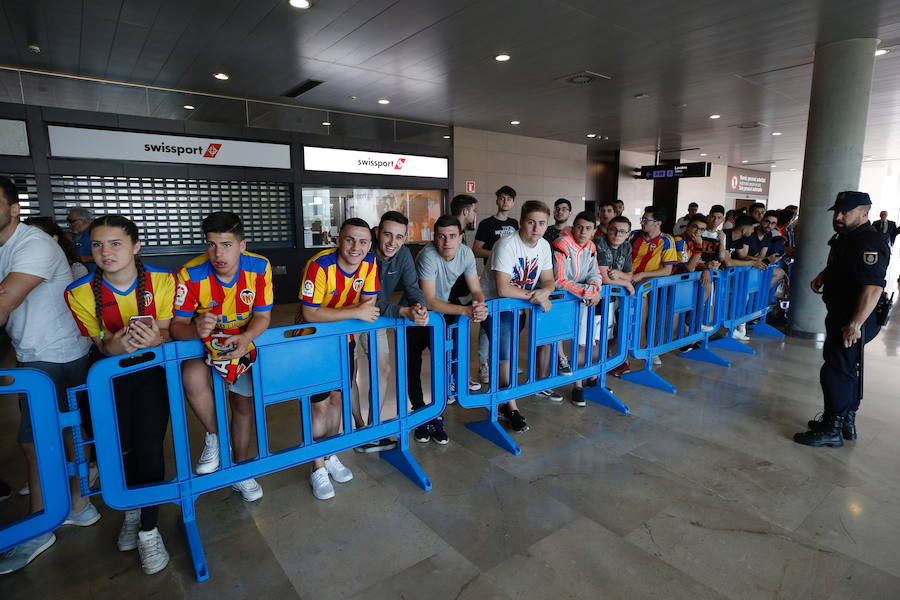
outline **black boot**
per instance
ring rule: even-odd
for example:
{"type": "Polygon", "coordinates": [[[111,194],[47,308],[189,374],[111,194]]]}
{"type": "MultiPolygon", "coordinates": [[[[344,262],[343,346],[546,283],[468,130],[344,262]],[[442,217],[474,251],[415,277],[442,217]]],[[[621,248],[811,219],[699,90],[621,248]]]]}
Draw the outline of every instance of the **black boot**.
{"type": "MultiPolygon", "coordinates": [[[[843,440],[857,440],[857,432],[855,422],[856,411],[847,411],[842,428],[843,440]]],[[[811,430],[817,430],[823,427],[823,423],[825,418],[825,412],[815,419],[808,421],[808,428],[811,430]]]]}
{"type": "Polygon", "coordinates": [[[851,410],[846,413],[842,428],[843,440],[857,440],[857,432],[855,422],[856,411],[851,410]]]}
{"type": "Polygon", "coordinates": [[[809,431],[795,434],[793,439],[797,443],[814,447],[826,446],[837,447],[843,446],[842,429],[845,419],[845,414],[835,415],[825,413],[822,418],[821,424],[814,428],[811,427],[809,431]]]}

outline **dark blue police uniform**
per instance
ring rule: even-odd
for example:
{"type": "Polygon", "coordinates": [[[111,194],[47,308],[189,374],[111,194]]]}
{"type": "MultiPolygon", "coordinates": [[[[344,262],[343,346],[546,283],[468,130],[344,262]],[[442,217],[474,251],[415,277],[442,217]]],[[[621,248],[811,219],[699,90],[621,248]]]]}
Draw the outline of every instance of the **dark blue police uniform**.
{"type": "MultiPolygon", "coordinates": [[[[859,407],[862,345],[856,342],[849,348],[844,347],[842,330],[851,320],[857,308],[864,286],[885,286],[890,251],[884,237],[867,221],[853,230],[835,234],[829,242],[830,248],[827,265],[822,273],[823,297],[827,310],[825,322],[826,330],[820,379],[824,400],[824,413],[821,421],[809,421],[810,431],[795,435],[794,439],[799,443],[815,446],[843,446],[842,439],[855,439],[855,413],[859,407]]],[[[858,206],[871,204],[868,195],[860,192],[841,192],[832,210],[846,212],[858,206]]],[[[880,330],[874,310],[862,327],[862,338],[867,344],[880,330]]]]}

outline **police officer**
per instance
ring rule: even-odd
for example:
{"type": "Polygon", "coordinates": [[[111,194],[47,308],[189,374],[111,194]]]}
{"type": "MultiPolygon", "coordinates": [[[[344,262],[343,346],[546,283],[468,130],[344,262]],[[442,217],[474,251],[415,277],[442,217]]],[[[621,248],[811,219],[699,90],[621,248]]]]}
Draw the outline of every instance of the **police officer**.
{"type": "Polygon", "coordinates": [[[879,330],[874,311],[884,287],[890,252],[886,241],[867,219],[871,203],[868,193],[847,191],[839,193],[834,204],[833,226],[836,233],[829,242],[831,248],[826,267],[810,284],[815,293],[822,294],[827,310],[825,322],[826,334],[823,350],[824,363],[819,374],[824,398],[824,412],[821,419],[808,422],[809,431],[795,434],[794,441],[803,445],[841,447],[844,439],[856,439],[855,417],[861,395],[861,372],[862,346],[876,336],[879,330]]]}

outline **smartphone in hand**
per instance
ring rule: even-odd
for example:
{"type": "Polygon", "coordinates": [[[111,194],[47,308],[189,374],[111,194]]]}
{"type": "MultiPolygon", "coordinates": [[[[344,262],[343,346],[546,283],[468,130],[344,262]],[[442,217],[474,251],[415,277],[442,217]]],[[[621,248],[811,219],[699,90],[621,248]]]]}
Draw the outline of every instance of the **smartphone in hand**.
{"type": "Polygon", "coordinates": [[[136,315],[129,318],[129,330],[132,323],[137,322],[141,322],[147,326],[151,328],[154,320],[152,315],[136,315]]]}

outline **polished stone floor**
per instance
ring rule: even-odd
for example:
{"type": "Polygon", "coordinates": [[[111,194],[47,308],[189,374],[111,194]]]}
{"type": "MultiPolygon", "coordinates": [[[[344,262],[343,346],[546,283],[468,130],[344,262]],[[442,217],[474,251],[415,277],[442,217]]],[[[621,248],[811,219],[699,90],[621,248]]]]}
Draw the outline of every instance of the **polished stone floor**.
{"type": "MultiPolygon", "coordinates": [[[[196,507],[212,578],[196,584],[173,506],[163,507],[160,526],[173,559],[167,569],[155,576],[143,576],[135,553],[119,553],[114,546],[121,516],[98,503],[104,518],[90,529],[61,528],[56,545],[21,572],[0,578],[0,598],[266,598],[469,598],[667,598],[900,599],[900,467],[900,404],[896,400],[900,324],[894,324],[866,348],[866,397],[859,419],[860,439],[839,449],[812,449],[793,444],[790,436],[820,409],[819,350],[813,341],[753,339],[756,356],[724,353],[734,364],[727,369],[667,356],[658,371],[680,388],[677,396],[617,380],[609,384],[633,412],[626,416],[598,406],[551,405],[531,398],[520,402],[532,430],[517,436],[523,454],[513,457],[463,427],[481,415],[450,405],[445,414],[451,441],[447,446],[414,444],[413,451],[435,486],[425,493],[379,458],[347,452],[341,456],[356,476],[329,501],[316,501],[310,493],[307,466],[261,478],[266,497],[249,505],[227,489],[203,496],[196,507]]],[[[15,484],[22,481],[20,459],[11,439],[16,415],[11,401],[0,407],[0,475],[15,484]]],[[[23,499],[5,501],[1,516],[25,509],[23,499]]],[[[288,424],[297,416],[288,412],[278,417],[288,424]]]]}

